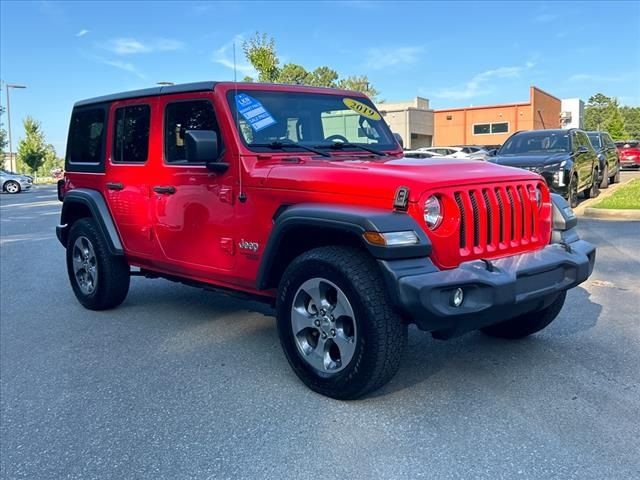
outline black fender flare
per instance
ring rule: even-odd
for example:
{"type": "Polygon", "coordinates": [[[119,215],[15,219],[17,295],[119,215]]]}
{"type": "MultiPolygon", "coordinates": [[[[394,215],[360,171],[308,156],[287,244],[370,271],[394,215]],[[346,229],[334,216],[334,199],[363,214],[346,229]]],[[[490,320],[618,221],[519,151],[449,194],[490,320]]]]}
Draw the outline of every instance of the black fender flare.
{"type": "Polygon", "coordinates": [[[376,208],[329,204],[300,204],[280,208],[273,219],[274,225],[267,242],[258,272],[256,283],[258,289],[262,290],[269,287],[271,271],[278,259],[281,248],[287,248],[282,244],[289,232],[300,227],[312,227],[332,230],[350,234],[357,238],[375,259],[387,260],[427,257],[431,254],[432,246],[429,239],[415,219],[406,213],[376,208]],[[363,236],[366,231],[379,232],[414,231],[419,240],[418,244],[406,246],[379,246],[368,243],[363,236]]]}
{"type": "Polygon", "coordinates": [[[112,255],[124,255],[124,251],[121,240],[105,200],[101,193],[95,190],[82,188],[67,191],[64,196],[61,214],[61,224],[56,229],[56,234],[62,245],[66,247],[68,235],[71,225],[68,224],[75,216],[71,213],[73,208],[79,204],[87,207],[92,217],[96,222],[107,243],[109,250],[112,255]]]}

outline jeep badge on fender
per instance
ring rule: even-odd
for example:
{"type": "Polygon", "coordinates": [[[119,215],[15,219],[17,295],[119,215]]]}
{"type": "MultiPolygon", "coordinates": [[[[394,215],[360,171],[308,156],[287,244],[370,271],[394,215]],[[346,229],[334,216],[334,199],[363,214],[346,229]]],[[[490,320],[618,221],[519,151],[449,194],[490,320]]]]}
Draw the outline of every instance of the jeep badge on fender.
{"type": "Polygon", "coordinates": [[[57,235],[65,249],[69,279],[77,300],[88,309],[100,310],[118,307],[128,294],[132,266],[140,276],[159,277],[228,292],[234,290],[275,305],[279,340],[292,370],[310,389],[337,399],[358,399],[387,383],[398,369],[409,323],[444,340],[478,329],[491,336],[514,339],[534,334],[550,324],[562,309],[567,291],[585,281],[594,269],[595,247],[579,238],[571,208],[561,196],[552,194],[540,174],[484,162],[430,158],[420,162],[403,157],[403,150],[373,103],[361,93],[336,89],[254,83],[202,82],[120,93],[81,101],[73,106],[63,180],[59,185],[62,210],[57,235]]]}

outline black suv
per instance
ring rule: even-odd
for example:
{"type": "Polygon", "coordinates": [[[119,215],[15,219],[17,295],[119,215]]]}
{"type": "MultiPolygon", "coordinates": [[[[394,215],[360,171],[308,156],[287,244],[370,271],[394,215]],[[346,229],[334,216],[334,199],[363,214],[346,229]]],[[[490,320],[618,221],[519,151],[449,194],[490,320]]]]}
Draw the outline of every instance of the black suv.
{"type": "Polygon", "coordinates": [[[508,138],[490,161],[502,165],[526,169],[537,173],[543,176],[551,190],[568,199],[572,207],[577,206],[579,193],[583,191],[586,199],[598,194],[599,168],[599,162],[597,154],[585,132],[578,129],[548,129],[516,132],[508,138]]]}
{"type": "Polygon", "coordinates": [[[599,187],[604,189],[608,187],[610,183],[618,183],[620,180],[620,155],[616,146],[610,135],[606,132],[598,131],[588,131],[587,135],[598,156],[599,162],[600,182],[599,187]]]}

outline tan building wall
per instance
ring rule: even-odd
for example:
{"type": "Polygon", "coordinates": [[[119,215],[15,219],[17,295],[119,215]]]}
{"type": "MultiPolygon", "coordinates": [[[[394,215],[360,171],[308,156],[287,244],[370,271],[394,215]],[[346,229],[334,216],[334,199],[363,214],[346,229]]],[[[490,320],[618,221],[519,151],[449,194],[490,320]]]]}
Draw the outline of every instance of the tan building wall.
{"type": "Polygon", "coordinates": [[[412,149],[431,146],[434,132],[434,122],[433,111],[429,107],[429,100],[421,97],[416,97],[412,100],[407,102],[381,103],[376,106],[389,126],[392,132],[400,134],[403,139],[405,149],[412,149]]]}
{"type": "Polygon", "coordinates": [[[561,103],[559,99],[533,86],[530,89],[530,102],[487,106],[469,107],[439,110],[434,111],[434,145],[438,146],[455,145],[496,145],[501,144],[513,133],[520,130],[559,128],[561,103]]]}

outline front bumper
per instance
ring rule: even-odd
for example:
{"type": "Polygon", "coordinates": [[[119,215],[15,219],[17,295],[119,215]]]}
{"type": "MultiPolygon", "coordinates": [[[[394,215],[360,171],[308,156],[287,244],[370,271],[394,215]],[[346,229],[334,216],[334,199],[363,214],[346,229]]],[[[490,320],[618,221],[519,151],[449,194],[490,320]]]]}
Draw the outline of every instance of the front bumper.
{"type": "Polygon", "coordinates": [[[421,329],[434,332],[434,336],[449,338],[469,331],[500,322],[527,312],[542,308],[551,303],[559,293],[579,285],[591,275],[595,260],[595,246],[577,238],[573,242],[564,244],[551,244],[538,251],[492,260],[489,264],[482,260],[467,262],[452,270],[440,271],[426,258],[422,267],[390,261],[380,261],[387,284],[391,289],[396,304],[405,315],[421,329]],[[452,306],[452,293],[459,288],[464,291],[464,302],[458,307],[452,306]]]}

